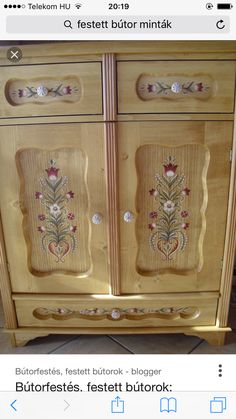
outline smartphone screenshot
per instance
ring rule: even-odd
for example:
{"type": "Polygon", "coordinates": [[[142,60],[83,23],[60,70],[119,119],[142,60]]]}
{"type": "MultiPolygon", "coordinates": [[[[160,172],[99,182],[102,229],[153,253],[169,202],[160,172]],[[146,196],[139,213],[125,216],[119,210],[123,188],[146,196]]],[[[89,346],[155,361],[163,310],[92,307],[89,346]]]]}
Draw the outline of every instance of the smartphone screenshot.
{"type": "Polygon", "coordinates": [[[236,273],[235,269],[236,221],[236,136],[235,132],[236,24],[236,4],[232,1],[137,1],[111,2],[105,0],[25,1],[3,0],[0,5],[0,367],[0,417],[78,419],[123,417],[128,419],[155,418],[236,418],[236,273]]]}

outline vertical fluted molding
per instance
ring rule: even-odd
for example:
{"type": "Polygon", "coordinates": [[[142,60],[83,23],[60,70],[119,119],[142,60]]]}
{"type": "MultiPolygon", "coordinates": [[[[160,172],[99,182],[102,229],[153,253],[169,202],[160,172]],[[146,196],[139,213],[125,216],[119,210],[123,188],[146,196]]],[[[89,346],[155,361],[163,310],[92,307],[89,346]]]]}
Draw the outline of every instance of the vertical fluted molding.
{"type": "Polygon", "coordinates": [[[5,327],[8,329],[13,329],[17,328],[17,322],[14,304],[12,300],[12,295],[8,268],[5,247],[4,238],[2,224],[0,218],[0,284],[2,300],[3,307],[5,320],[5,327]]]}
{"type": "Polygon", "coordinates": [[[120,248],[119,225],[119,200],[118,177],[118,163],[116,123],[116,62],[114,54],[104,54],[103,59],[103,95],[104,117],[105,125],[104,123],[106,171],[107,204],[108,210],[108,232],[109,254],[109,266],[111,293],[114,295],[120,295],[120,248]]]}

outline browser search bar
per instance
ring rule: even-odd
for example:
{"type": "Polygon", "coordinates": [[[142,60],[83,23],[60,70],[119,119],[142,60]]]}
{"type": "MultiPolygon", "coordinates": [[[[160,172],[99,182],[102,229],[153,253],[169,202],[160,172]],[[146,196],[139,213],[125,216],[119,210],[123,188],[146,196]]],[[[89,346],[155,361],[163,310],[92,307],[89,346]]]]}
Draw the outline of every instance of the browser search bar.
{"type": "Polygon", "coordinates": [[[26,16],[8,16],[6,20],[6,33],[22,34],[25,33],[29,34],[40,33],[60,33],[84,34],[93,33],[118,33],[122,34],[127,33],[135,33],[139,34],[158,33],[162,34],[171,33],[191,33],[230,33],[230,18],[226,16],[148,16],[82,16],[78,17],[72,16],[26,16]]]}

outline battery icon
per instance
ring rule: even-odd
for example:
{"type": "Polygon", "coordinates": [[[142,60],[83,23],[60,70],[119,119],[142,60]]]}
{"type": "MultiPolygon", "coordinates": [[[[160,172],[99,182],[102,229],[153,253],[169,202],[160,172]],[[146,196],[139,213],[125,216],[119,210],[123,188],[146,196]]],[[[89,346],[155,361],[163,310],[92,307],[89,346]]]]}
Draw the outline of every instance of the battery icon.
{"type": "Polygon", "coordinates": [[[225,10],[229,10],[229,9],[233,8],[233,5],[229,3],[220,3],[218,4],[217,5],[217,9],[225,10]]]}

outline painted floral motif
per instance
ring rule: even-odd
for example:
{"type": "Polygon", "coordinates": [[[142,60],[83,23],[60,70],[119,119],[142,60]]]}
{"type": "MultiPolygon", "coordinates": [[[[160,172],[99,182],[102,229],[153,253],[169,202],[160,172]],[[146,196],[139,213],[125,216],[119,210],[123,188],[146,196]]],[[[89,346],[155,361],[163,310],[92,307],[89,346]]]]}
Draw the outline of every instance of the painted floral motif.
{"type": "Polygon", "coordinates": [[[45,169],[47,174],[44,178],[40,178],[40,182],[42,190],[41,192],[35,192],[35,199],[40,200],[40,204],[44,208],[44,212],[38,214],[38,220],[44,223],[36,228],[42,234],[41,239],[43,250],[56,258],[56,262],[60,263],[64,262],[67,255],[76,248],[76,240],[75,233],[77,229],[77,225],[71,225],[70,222],[75,219],[75,214],[69,211],[68,210],[67,206],[70,200],[74,198],[74,192],[70,191],[67,191],[68,178],[65,176],[59,176],[60,169],[55,167],[56,163],[54,160],[50,160],[49,167],[45,169]]]}
{"type": "MultiPolygon", "coordinates": [[[[77,92],[79,88],[70,86],[70,85],[66,86],[62,84],[59,85],[51,88],[45,88],[45,92],[44,96],[48,96],[55,97],[61,96],[70,95],[77,92]]],[[[13,94],[17,94],[19,98],[36,98],[40,97],[39,90],[39,88],[34,86],[27,86],[24,88],[20,89],[19,90],[13,94]]]]}
{"type": "Polygon", "coordinates": [[[179,94],[181,93],[186,95],[188,94],[192,94],[198,92],[203,93],[201,92],[206,92],[209,90],[209,86],[204,85],[202,82],[197,82],[191,81],[187,83],[186,82],[182,83],[176,82],[172,84],[157,81],[154,83],[148,83],[146,87],[148,93],[156,95],[167,95],[171,93],[179,94]]]}
{"type": "Polygon", "coordinates": [[[185,176],[177,171],[178,167],[173,156],[169,156],[165,163],[163,165],[163,173],[155,175],[156,185],[149,192],[150,197],[153,198],[156,206],[155,210],[150,211],[149,216],[150,220],[155,218],[155,222],[151,222],[148,224],[148,228],[151,232],[150,239],[150,246],[153,251],[158,251],[161,255],[163,260],[167,261],[172,260],[175,253],[179,251],[183,251],[187,243],[187,238],[186,231],[189,227],[190,223],[186,221],[189,216],[189,212],[185,209],[183,207],[184,200],[189,196],[190,190],[185,184],[185,176]]]}
{"type": "Polygon", "coordinates": [[[66,307],[47,308],[43,307],[36,308],[33,312],[34,317],[42,320],[46,320],[51,318],[57,320],[63,320],[73,318],[80,318],[90,320],[94,319],[97,320],[101,320],[105,319],[117,321],[126,319],[131,320],[150,318],[161,318],[173,320],[182,319],[193,319],[199,317],[200,313],[199,307],[191,306],[178,307],[147,308],[127,307],[129,308],[106,308],[100,307],[84,308],[76,311],[66,307]]]}

